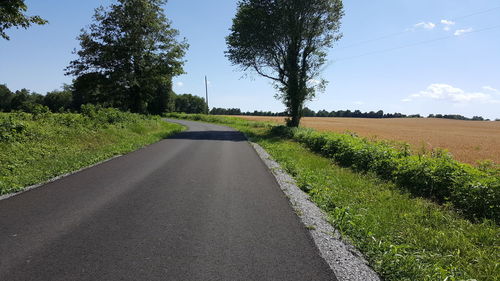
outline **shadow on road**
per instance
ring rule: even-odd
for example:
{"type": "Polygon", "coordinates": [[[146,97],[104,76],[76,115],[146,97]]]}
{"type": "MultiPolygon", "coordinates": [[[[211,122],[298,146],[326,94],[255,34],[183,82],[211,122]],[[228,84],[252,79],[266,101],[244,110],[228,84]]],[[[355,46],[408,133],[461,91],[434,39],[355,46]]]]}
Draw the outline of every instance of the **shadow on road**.
{"type": "Polygon", "coordinates": [[[190,131],[186,132],[182,132],[171,137],[171,139],[176,139],[199,140],[204,140],[225,141],[232,141],[237,142],[246,141],[245,137],[242,133],[234,131],[190,131]]]}

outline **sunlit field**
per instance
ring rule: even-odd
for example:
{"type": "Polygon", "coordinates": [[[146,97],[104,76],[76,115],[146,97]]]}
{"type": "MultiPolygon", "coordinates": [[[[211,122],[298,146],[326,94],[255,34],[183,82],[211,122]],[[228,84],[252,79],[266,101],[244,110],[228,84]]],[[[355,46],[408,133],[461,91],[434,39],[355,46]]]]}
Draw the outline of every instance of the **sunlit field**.
{"type": "MultiPolygon", "coordinates": [[[[429,151],[434,148],[444,148],[450,151],[457,160],[468,163],[474,164],[485,159],[492,160],[496,163],[500,163],[500,122],[474,121],[463,121],[457,120],[416,118],[386,119],[344,118],[329,118],[307,117],[302,119],[301,125],[323,131],[333,131],[342,133],[348,131],[366,137],[376,139],[384,139],[409,142],[412,146],[413,151],[420,152],[429,151]]],[[[272,121],[280,123],[285,122],[283,117],[240,116],[241,118],[258,121],[272,121]]]]}

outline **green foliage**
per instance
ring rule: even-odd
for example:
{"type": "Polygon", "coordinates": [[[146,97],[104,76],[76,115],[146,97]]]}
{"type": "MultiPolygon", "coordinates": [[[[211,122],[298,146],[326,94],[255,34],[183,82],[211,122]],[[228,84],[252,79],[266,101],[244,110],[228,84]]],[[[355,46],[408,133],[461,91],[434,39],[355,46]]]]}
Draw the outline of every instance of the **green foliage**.
{"type": "Polygon", "coordinates": [[[292,128],[257,122],[250,122],[239,118],[201,115],[172,114],[168,117],[216,123],[228,125],[238,128],[248,134],[253,134],[249,128],[269,127],[271,136],[293,140],[303,144],[312,151],[322,155],[343,167],[349,167],[356,171],[376,174],[380,179],[393,181],[401,190],[409,191],[412,195],[430,199],[438,203],[451,206],[463,216],[473,221],[479,221],[486,218],[500,223],[500,168],[492,163],[484,163],[478,168],[456,161],[445,151],[437,150],[431,155],[412,155],[408,144],[395,142],[381,141],[372,141],[349,134],[326,133],[304,128],[292,128]]]}
{"type": "Polygon", "coordinates": [[[31,113],[36,113],[42,111],[63,112],[72,109],[72,90],[68,85],[64,85],[62,90],[56,90],[48,93],[44,96],[30,91],[26,89],[19,90],[14,93],[10,91],[6,85],[0,85],[0,112],[21,111],[31,113]]]}
{"type": "Polygon", "coordinates": [[[36,93],[32,93],[26,89],[21,90],[17,91],[13,94],[11,101],[10,107],[11,111],[17,111],[32,112],[37,105],[42,105],[44,97],[41,95],[36,93]]]}
{"type": "Polygon", "coordinates": [[[365,255],[374,269],[386,280],[497,280],[500,275],[498,264],[500,247],[499,243],[500,233],[498,227],[490,221],[475,223],[462,219],[452,210],[420,198],[415,198],[406,193],[401,193],[395,184],[382,181],[370,174],[361,174],[332,164],[329,159],[310,152],[298,143],[264,135],[258,141],[297,181],[298,185],[310,195],[311,200],[327,213],[329,221],[340,231],[344,239],[348,240],[365,255]]]}
{"type": "Polygon", "coordinates": [[[27,28],[33,24],[43,25],[49,22],[37,16],[28,16],[24,14],[27,10],[27,7],[24,0],[2,0],[0,3],[0,37],[9,40],[9,36],[4,31],[13,27],[18,27],[27,28]]]}
{"type": "Polygon", "coordinates": [[[11,109],[11,103],[13,96],[13,94],[8,87],[5,84],[1,84],[3,85],[0,85],[0,112],[9,112],[11,109]]]}
{"type": "Polygon", "coordinates": [[[94,21],[87,30],[82,31],[79,37],[81,49],[77,51],[78,59],[71,62],[66,70],[67,74],[76,76],[74,101],[77,107],[83,104],[90,103],[113,107],[140,113],[156,113],[169,103],[157,106],[152,103],[165,101],[161,96],[171,94],[171,83],[172,77],[182,74],[184,61],[182,60],[188,46],[186,42],[177,42],[178,30],[171,28],[171,23],[166,17],[163,10],[164,0],[119,0],[117,4],[113,4],[108,8],[101,7],[95,10],[94,21]]]}
{"type": "Polygon", "coordinates": [[[314,97],[316,90],[324,90],[327,81],[321,79],[320,83],[314,83],[310,81],[317,81],[322,66],[326,61],[327,51],[341,36],[339,32],[341,19],[343,15],[343,5],[341,0],[239,0],[238,9],[231,28],[231,33],[226,39],[228,50],[225,54],[234,65],[239,65],[244,70],[254,71],[264,77],[271,79],[281,92],[278,96],[286,106],[288,113],[291,118],[288,124],[295,127],[299,125],[303,107],[305,101],[314,97]]]}
{"type": "Polygon", "coordinates": [[[189,94],[184,94],[182,95],[177,95],[175,98],[175,112],[180,112],[190,114],[200,114],[205,112],[206,110],[207,105],[204,98],[196,96],[189,94]]]}
{"type": "Polygon", "coordinates": [[[18,139],[22,136],[28,135],[25,133],[26,127],[26,125],[22,121],[12,118],[12,116],[8,116],[8,118],[4,118],[0,119],[0,141],[5,142],[13,141],[14,140],[18,139]]]}
{"type": "Polygon", "coordinates": [[[43,104],[49,108],[52,112],[63,112],[70,109],[72,107],[73,101],[72,92],[70,89],[66,89],[61,91],[57,90],[50,92],[48,92],[45,96],[43,100],[43,104]]]}
{"type": "Polygon", "coordinates": [[[434,151],[433,155],[411,155],[408,145],[381,141],[372,141],[348,134],[322,133],[310,129],[300,128],[291,129],[283,126],[273,127],[272,132],[277,136],[293,139],[303,144],[313,151],[333,160],[341,166],[350,167],[357,171],[374,173],[384,180],[391,180],[399,187],[412,193],[413,195],[431,199],[439,203],[447,203],[451,204],[466,217],[473,220],[479,220],[486,217],[500,223],[500,174],[497,169],[479,169],[467,164],[460,163],[452,158],[446,151],[434,151]]]}
{"type": "Polygon", "coordinates": [[[74,89],[72,92],[72,107],[79,110],[81,106],[87,104],[92,104],[107,107],[115,106],[116,107],[124,107],[124,106],[119,98],[120,93],[115,90],[104,75],[99,73],[90,73],[86,74],[82,74],[75,79],[73,85],[74,89]]]}
{"type": "Polygon", "coordinates": [[[214,123],[233,126],[237,126],[239,128],[250,127],[257,128],[270,127],[274,126],[273,123],[259,122],[251,121],[247,121],[240,118],[234,117],[226,117],[209,115],[201,114],[196,114],[174,113],[170,113],[163,115],[168,118],[181,119],[211,123],[214,123]]]}
{"type": "Polygon", "coordinates": [[[172,81],[168,79],[164,84],[159,86],[156,91],[152,101],[153,102],[149,103],[148,111],[152,114],[160,115],[167,112],[174,112],[176,104],[175,105],[176,100],[176,96],[172,89],[172,81]]]}
{"type": "Polygon", "coordinates": [[[18,112],[14,113],[0,113],[0,195],[18,191],[27,186],[48,180],[59,175],[80,169],[119,154],[124,154],[146,145],[157,141],[171,134],[183,130],[181,126],[164,122],[158,117],[150,117],[136,114],[121,112],[115,109],[99,108],[92,105],[83,106],[81,114],[74,114],[66,113],[60,114],[50,113],[46,107],[38,105],[38,109],[33,113],[18,112]]]}

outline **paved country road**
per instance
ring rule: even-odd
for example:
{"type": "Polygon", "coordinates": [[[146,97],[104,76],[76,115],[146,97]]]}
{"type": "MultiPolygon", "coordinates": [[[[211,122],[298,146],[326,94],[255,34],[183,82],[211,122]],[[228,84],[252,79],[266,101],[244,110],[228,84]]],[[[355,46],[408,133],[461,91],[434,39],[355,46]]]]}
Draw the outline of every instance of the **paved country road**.
{"type": "Polygon", "coordinates": [[[301,224],[271,174],[242,134],[225,127],[185,121],[177,121],[187,126],[189,130],[145,148],[0,202],[0,281],[29,280],[242,280],[335,280],[335,276],[318,253],[305,228],[301,224]]]}

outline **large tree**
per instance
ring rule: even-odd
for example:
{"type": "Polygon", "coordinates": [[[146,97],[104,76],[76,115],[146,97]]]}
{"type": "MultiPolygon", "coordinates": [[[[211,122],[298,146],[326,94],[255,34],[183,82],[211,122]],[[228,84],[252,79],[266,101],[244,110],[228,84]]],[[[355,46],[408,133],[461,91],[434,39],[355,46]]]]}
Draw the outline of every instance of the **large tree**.
{"type": "Polygon", "coordinates": [[[9,36],[4,31],[13,27],[17,27],[28,28],[32,24],[38,24],[42,25],[47,23],[47,21],[38,16],[28,16],[24,13],[27,11],[27,7],[23,0],[0,0],[0,37],[9,40],[9,36]]]}
{"type": "Polygon", "coordinates": [[[239,0],[238,9],[231,29],[231,33],[226,39],[228,47],[226,55],[233,64],[241,66],[243,70],[250,70],[272,80],[280,93],[276,96],[281,99],[285,105],[289,116],[288,125],[295,127],[299,125],[305,101],[313,98],[317,90],[323,90],[327,82],[319,77],[321,67],[326,62],[327,50],[333,43],[341,38],[340,30],[340,21],[343,15],[343,5],[341,0],[239,0]]]}
{"type": "Polygon", "coordinates": [[[162,108],[162,106],[154,106],[150,103],[168,100],[157,96],[171,94],[171,78],[183,73],[183,58],[188,47],[186,41],[178,42],[177,37],[179,32],[171,27],[171,23],[165,15],[162,6],[167,2],[163,0],[119,0],[108,8],[101,7],[96,9],[93,22],[87,30],[83,30],[79,38],[81,49],[75,53],[80,57],[72,62],[66,70],[68,75],[76,75],[75,88],[75,102],[95,102],[141,113],[146,113],[151,108],[162,108]]]}
{"type": "Polygon", "coordinates": [[[206,113],[207,105],[204,98],[197,96],[189,94],[183,94],[181,95],[177,95],[175,98],[175,111],[177,112],[181,112],[191,114],[197,114],[206,113]]]}
{"type": "Polygon", "coordinates": [[[11,109],[11,101],[14,95],[7,86],[8,85],[2,84],[0,84],[0,112],[9,112],[11,109]]]}

